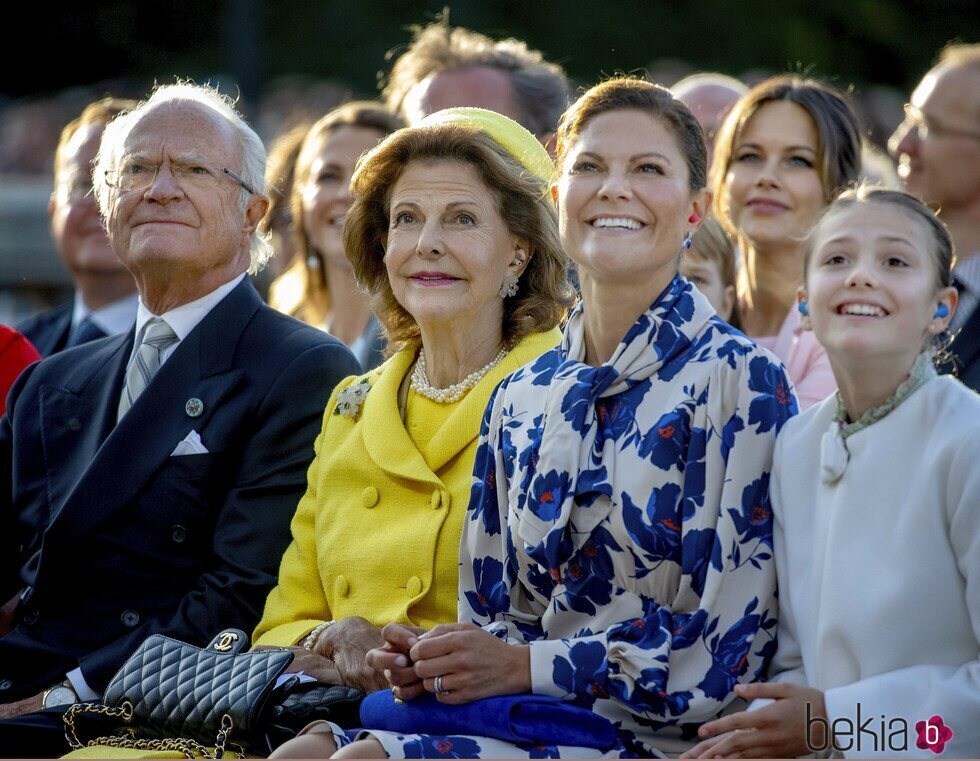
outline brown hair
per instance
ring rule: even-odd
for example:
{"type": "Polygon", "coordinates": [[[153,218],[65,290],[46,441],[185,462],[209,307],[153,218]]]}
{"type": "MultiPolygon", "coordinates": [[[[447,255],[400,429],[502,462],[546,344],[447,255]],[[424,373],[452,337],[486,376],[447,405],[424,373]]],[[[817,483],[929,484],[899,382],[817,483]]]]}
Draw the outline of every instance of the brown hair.
{"type": "Polygon", "coordinates": [[[953,242],[947,227],[927,205],[911,194],[878,186],[863,185],[856,188],[845,191],[823,210],[810,233],[806,243],[804,265],[804,283],[807,283],[807,272],[813,252],[817,232],[822,222],[835,212],[845,209],[872,203],[888,204],[898,207],[904,216],[915,218],[929,230],[933,243],[930,253],[933,257],[936,277],[936,288],[952,286],[952,268],[955,262],[953,242]]]}
{"type": "Polygon", "coordinates": [[[70,122],[62,129],[54,156],[54,172],[56,184],[64,167],[64,154],[70,141],[79,130],[90,124],[106,125],[118,115],[135,107],[139,103],[135,100],[107,97],[90,104],[84,109],[80,116],[70,122]]]}
{"type": "Polygon", "coordinates": [[[540,52],[529,49],[524,42],[514,39],[495,41],[479,33],[460,27],[450,27],[447,18],[425,27],[412,26],[413,39],[407,50],[395,62],[382,95],[392,111],[400,113],[406,96],[415,85],[431,76],[445,71],[477,67],[497,69],[509,75],[513,89],[514,101],[521,115],[520,123],[537,137],[554,131],[569,101],[569,83],[561,67],[545,60],[540,52]]]}
{"type": "Polygon", "coordinates": [[[266,169],[266,191],[269,198],[269,206],[266,214],[260,222],[260,229],[267,232],[273,228],[277,219],[281,217],[287,226],[292,224],[292,212],[290,206],[296,161],[305,138],[311,127],[307,122],[293,127],[280,135],[273,141],[269,150],[266,169]]]}
{"type": "Polygon", "coordinates": [[[733,236],[737,231],[730,217],[727,199],[726,178],[733,159],[736,143],[744,127],[759,108],[770,102],[787,101],[802,107],[812,118],[818,134],[818,158],[817,165],[827,203],[857,178],[861,168],[862,142],[859,121],[846,97],[833,87],[820,82],[791,75],[781,75],[767,80],[754,87],[733,106],[717,135],[713,162],[710,174],[710,185],[714,192],[713,214],[733,236]]]}
{"type": "Polygon", "coordinates": [[[706,182],[706,150],[702,129],[688,107],[674,97],[670,90],[642,79],[630,77],[619,77],[597,84],[584,93],[565,113],[559,125],[557,137],[557,165],[561,166],[569,149],[589,122],[595,117],[606,112],[630,109],[645,112],[657,118],[672,132],[687,163],[690,189],[693,193],[702,189],[706,182]]]}
{"type": "Polygon", "coordinates": [[[326,319],[329,310],[326,268],[322,255],[314,248],[306,232],[303,216],[303,187],[309,178],[313,160],[319,152],[321,138],[344,127],[356,127],[376,130],[382,138],[403,127],[405,123],[378,101],[357,101],[342,105],[331,111],[314,123],[306,133],[299,150],[293,170],[293,182],[289,204],[292,214],[296,263],[292,266],[302,269],[301,279],[304,283],[303,297],[292,314],[311,324],[321,325],[326,319]]]}
{"type": "Polygon", "coordinates": [[[345,250],[357,279],[371,294],[375,312],[385,329],[389,354],[418,341],[421,333],[415,319],[394,298],[383,259],[390,221],[391,192],[407,166],[414,162],[458,162],[472,166],[498,201],[498,210],[511,234],[518,238],[529,256],[517,296],[504,300],[503,338],[512,346],[526,335],[556,327],[572,304],[575,296],[567,279],[568,262],[560,243],[556,214],[542,180],[525,170],[518,160],[486,133],[457,123],[404,129],[388,137],[382,144],[362,157],[352,183],[355,200],[344,225],[345,250]]]}
{"type": "Polygon", "coordinates": [[[737,264],[735,243],[716,219],[708,216],[693,236],[690,249],[684,252],[683,257],[689,257],[709,263],[717,267],[724,287],[736,285],[737,264]]]}

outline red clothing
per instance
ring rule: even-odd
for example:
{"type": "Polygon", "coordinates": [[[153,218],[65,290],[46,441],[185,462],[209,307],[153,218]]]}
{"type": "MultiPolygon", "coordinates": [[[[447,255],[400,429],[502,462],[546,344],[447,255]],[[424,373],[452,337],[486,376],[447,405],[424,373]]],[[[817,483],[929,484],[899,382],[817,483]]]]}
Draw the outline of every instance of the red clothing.
{"type": "Polygon", "coordinates": [[[7,395],[12,385],[24,368],[41,358],[35,348],[23,335],[8,327],[0,325],[0,415],[5,412],[7,395]]]}

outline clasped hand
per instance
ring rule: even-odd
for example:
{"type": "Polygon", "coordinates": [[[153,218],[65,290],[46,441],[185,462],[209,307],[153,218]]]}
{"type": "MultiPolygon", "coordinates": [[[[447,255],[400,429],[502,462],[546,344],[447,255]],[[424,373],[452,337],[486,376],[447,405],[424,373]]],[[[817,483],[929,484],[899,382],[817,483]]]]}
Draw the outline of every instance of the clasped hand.
{"type": "Polygon", "coordinates": [[[530,692],[531,686],[529,647],[510,645],[471,623],[440,624],[431,630],[420,634],[418,630],[398,624],[389,624],[381,631],[385,641],[383,646],[372,650],[367,654],[367,664],[385,676],[391,686],[395,697],[402,700],[417,698],[425,692],[433,693],[441,703],[462,704],[486,697],[530,692]],[[440,677],[441,694],[436,689],[436,677],[440,677]]]}
{"type": "MultiPolygon", "coordinates": [[[[342,684],[360,689],[367,693],[387,688],[389,684],[382,674],[366,664],[365,657],[369,650],[384,645],[381,630],[362,617],[352,616],[336,622],[321,632],[311,651],[299,645],[288,648],[294,655],[289,671],[301,671],[323,684],[342,684]]],[[[258,645],[255,649],[269,649],[258,645]]]]}

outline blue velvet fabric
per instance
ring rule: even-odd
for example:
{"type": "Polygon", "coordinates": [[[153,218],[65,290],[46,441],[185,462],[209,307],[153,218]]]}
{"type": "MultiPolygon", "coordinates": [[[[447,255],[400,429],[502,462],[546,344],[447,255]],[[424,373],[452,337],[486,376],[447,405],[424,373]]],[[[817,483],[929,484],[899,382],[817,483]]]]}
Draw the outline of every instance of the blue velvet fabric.
{"type": "Polygon", "coordinates": [[[609,720],[590,711],[552,697],[527,694],[486,698],[462,705],[443,705],[431,694],[403,703],[396,703],[390,689],[369,694],[361,704],[360,715],[363,728],[417,734],[452,734],[489,737],[517,743],[555,744],[605,749],[615,744],[617,740],[615,728],[609,720]]]}

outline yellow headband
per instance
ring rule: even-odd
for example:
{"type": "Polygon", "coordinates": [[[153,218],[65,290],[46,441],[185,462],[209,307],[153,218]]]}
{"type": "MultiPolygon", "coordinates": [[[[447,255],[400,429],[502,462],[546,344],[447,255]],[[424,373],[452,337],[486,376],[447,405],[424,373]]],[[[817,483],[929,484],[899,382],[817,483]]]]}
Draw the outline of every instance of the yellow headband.
{"type": "Polygon", "coordinates": [[[532,133],[512,119],[490,110],[473,107],[458,107],[438,111],[428,116],[414,126],[420,127],[458,124],[477,128],[485,132],[512,155],[530,172],[547,184],[551,181],[554,171],[554,165],[548,153],[532,133]]]}

